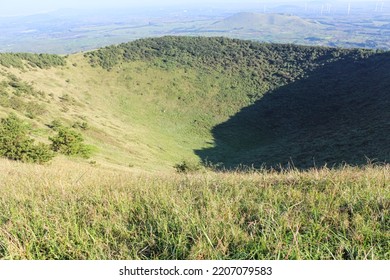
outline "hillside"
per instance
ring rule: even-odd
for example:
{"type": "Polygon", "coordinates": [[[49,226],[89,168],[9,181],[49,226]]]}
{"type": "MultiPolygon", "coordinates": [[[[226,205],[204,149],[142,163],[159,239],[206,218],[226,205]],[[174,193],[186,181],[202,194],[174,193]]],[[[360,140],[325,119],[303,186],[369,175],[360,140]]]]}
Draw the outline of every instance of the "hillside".
{"type": "Polygon", "coordinates": [[[321,24],[295,16],[286,14],[262,14],[246,12],[241,12],[243,13],[238,13],[224,19],[213,24],[214,27],[219,28],[231,30],[237,29],[258,30],[270,28],[279,28],[279,30],[283,29],[284,30],[292,28],[303,29],[301,28],[314,29],[321,28],[321,24]]]}
{"type": "MultiPolygon", "coordinates": [[[[267,42],[277,42],[284,43],[297,42],[301,44],[311,44],[316,43],[309,38],[316,38],[320,41],[324,41],[327,36],[326,26],[314,20],[305,19],[300,17],[288,14],[263,14],[247,12],[241,12],[215,22],[201,29],[203,31],[213,34],[223,34],[230,37],[264,41],[267,42]]],[[[321,44],[326,46],[326,43],[321,44]]]]}
{"type": "Polygon", "coordinates": [[[51,166],[39,166],[0,160],[0,178],[0,259],[83,260],[174,260],[178,259],[287,260],[293,259],[324,260],[365,260],[388,260],[390,256],[389,229],[390,218],[389,182],[389,166],[331,170],[325,169],[300,172],[293,170],[286,172],[215,173],[211,172],[192,174],[141,174],[130,171],[116,171],[93,167],[83,163],[71,163],[56,159],[51,166]]]}
{"type": "Polygon", "coordinates": [[[389,53],[352,49],[339,49],[270,44],[220,38],[182,37],[165,37],[140,40],[87,53],[70,55],[66,57],[18,54],[0,54],[1,117],[14,111],[33,126],[32,136],[44,142],[53,133],[47,126],[55,119],[79,130],[86,138],[86,142],[95,147],[91,162],[98,164],[138,170],[168,170],[181,161],[217,163],[224,167],[233,168],[240,165],[273,167],[292,163],[299,168],[347,163],[353,165],[365,164],[368,158],[373,161],[388,162],[390,145],[387,136],[389,132],[389,79],[386,70],[390,66],[389,53]],[[80,129],[80,123],[88,123],[88,129],[80,129]]]}
{"type": "Polygon", "coordinates": [[[357,49],[341,49],[258,43],[224,38],[165,37],[141,40],[88,52],[63,56],[43,54],[0,54],[0,154],[7,158],[0,158],[0,259],[85,260],[175,260],[179,259],[280,260],[300,259],[315,260],[389,260],[390,244],[389,144],[390,112],[390,53],[357,49]],[[64,153],[62,148],[70,148],[88,153],[64,153]],[[29,156],[43,164],[31,163],[29,156]],[[21,156],[19,161],[13,160],[15,154],[21,156]]]}

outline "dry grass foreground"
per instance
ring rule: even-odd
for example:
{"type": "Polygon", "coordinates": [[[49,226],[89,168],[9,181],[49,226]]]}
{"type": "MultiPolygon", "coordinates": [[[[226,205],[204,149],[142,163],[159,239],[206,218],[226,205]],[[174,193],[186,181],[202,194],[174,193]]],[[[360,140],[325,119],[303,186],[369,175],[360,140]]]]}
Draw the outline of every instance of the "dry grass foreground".
{"type": "Polygon", "coordinates": [[[390,259],[390,252],[390,191],[390,165],[359,168],[348,167],[338,170],[324,169],[301,172],[294,170],[278,173],[274,172],[218,173],[208,171],[192,174],[150,174],[116,170],[58,159],[48,166],[39,166],[12,162],[0,159],[0,259],[390,259]]]}

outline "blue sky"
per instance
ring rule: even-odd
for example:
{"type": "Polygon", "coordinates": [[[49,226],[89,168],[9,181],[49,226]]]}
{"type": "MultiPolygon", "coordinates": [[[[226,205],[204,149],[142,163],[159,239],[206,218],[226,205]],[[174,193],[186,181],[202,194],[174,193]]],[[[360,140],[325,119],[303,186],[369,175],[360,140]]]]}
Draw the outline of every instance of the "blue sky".
{"type": "MultiPolygon", "coordinates": [[[[252,3],[260,3],[291,2],[305,2],[304,0],[282,0],[278,1],[254,0],[181,0],[159,0],[161,1],[153,0],[61,0],[63,1],[55,0],[2,0],[0,7],[0,16],[27,14],[31,14],[56,10],[63,8],[85,9],[90,8],[105,8],[109,7],[113,8],[118,7],[128,7],[158,5],[160,6],[178,4],[182,5],[191,3],[195,3],[199,5],[209,5],[211,4],[225,6],[231,3],[235,3],[238,4],[243,2],[252,3]]],[[[377,0],[352,0],[349,2],[360,2],[364,1],[369,2],[380,2],[377,0]]],[[[340,2],[342,1],[329,0],[323,2],[340,2]]],[[[349,0],[341,0],[345,2],[349,0]]],[[[386,0],[383,2],[387,2],[390,0],[386,0]]],[[[311,2],[308,0],[306,2],[311,2]]]]}

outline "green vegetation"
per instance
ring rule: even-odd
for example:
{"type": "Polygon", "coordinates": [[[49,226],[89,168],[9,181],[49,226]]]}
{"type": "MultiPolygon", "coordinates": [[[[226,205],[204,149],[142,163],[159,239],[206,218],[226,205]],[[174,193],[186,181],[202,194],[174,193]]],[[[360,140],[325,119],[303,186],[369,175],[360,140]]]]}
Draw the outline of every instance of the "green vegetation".
{"type": "Polygon", "coordinates": [[[207,69],[213,69],[228,74],[234,74],[238,72],[243,77],[248,76],[256,82],[265,78],[272,83],[282,84],[286,82],[291,81],[324,64],[335,61],[347,56],[357,59],[372,55],[375,51],[358,49],[354,50],[319,47],[300,46],[288,44],[267,44],[220,37],[209,38],[201,37],[168,37],[144,39],[118,45],[106,47],[86,54],[93,66],[99,65],[105,69],[110,69],[121,62],[142,60],[152,62],[151,65],[158,66],[166,69],[180,67],[207,69]]]}
{"type": "Polygon", "coordinates": [[[83,130],[86,138],[100,149],[99,157],[111,163],[150,169],[173,169],[183,158],[188,162],[202,162],[223,168],[252,167],[266,166],[272,168],[288,165],[303,169],[316,166],[348,164],[363,165],[368,161],[387,162],[390,156],[389,143],[386,135],[390,133],[387,121],[390,110],[388,100],[389,77],[387,69],[390,64],[389,53],[369,50],[267,44],[223,38],[181,37],[163,37],[146,39],[104,48],[88,53],[68,56],[66,64],[78,66],[35,70],[31,69],[21,73],[3,68],[0,103],[5,108],[14,110],[36,121],[41,127],[55,116],[74,128],[83,130]],[[78,116],[88,118],[88,126],[84,127],[85,120],[78,116]]]}
{"type": "Polygon", "coordinates": [[[35,68],[37,67],[42,69],[46,69],[52,67],[61,66],[65,66],[65,59],[59,55],[45,54],[18,53],[0,53],[0,65],[7,67],[24,68],[25,64],[22,62],[26,62],[30,66],[35,68]]]}
{"type": "Polygon", "coordinates": [[[51,147],[53,151],[61,153],[68,156],[72,156],[77,155],[81,156],[85,158],[89,158],[92,152],[91,147],[84,144],[84,139],[82,135],[76,131],[66,127],[61,126],[54,128],[57,133],[55,136],[49,138],[52,142],[51,147]]]}
{"type": "Polygon", "coordinates": [[[216,144],[213,148],[196,151],[198,155],[210,161],[223,162],[226,167],[235,167],[243,164],[256,167],[267,166],[275,168],[279,166],[293,166],[304,169],[316,166],[339,166],[346,163],[352,165],[364,165],[368,162],[390,162],[390,141],[386,135],[390,135],[390,107],[389,98],[390,76],[386,68],[390,66],[390,53],[383,53],[357,59],[348,56],[323,66],[309,73],[307,77],[273,90],[252,105],[245,108],[225,122],[213,127],[213,134],[216,144]]]}
{"type": "Polygon", "coordinates": [[[11,109],[37,121],[41,127],[55,116],[74,128],[83,130],[86,138],[101,150],[100,157],[116,164],[151,169],[173,169],[183,158],[188,162],[201,162],[224,168],[236,168],[240,166],[277,168],[290,165],[303,169],[315,166],[348,164],[363,165],[368,161],[387,162],[390,156],[389,143],[385,135],[390,133],[387,121],[390,110],[388,100],[389,77],[387,69],[390,64],[389,53],[367,50],[268,44],[224,38],[180,37],[164,37],[139,40],[68,57],[68,66],[77,63],[77,67],[42,69],[33,69],[20,73],[3,68],[2,73],[0,104],[9,111],[11,109]],[[85,116],[89,126],[84,126],[85,120],[78,117],[85,116]],[[372,119],[376,123],[373,130],[372,119]]]}
{"type": "Polygon", "coordinates": [[[84,144],[84,139],[82,135],[76,131],[63,126],[57,121],[53,121],[50,126],[57,134],[54,136],[48,138],[52,142],[50,146],[42,143],[34,144],[34,139],[29,136],[32,129],[14,114],[10,114],[7,118],[1,119],[0,128],[0,157],[4,157],[9,159],[23,162],[44,163],[49,162],[55,155],[53,151],[69,156],[80,156],[88,159],[92,153],[92,146],[84,144]]]}
{"type": "Polygon", "coordinates": [[[350,50],[259,43],[221,38],[165,37],[137,41],[64,58],[67,67],[35,68],[0,65],[0,112],[1,118],[0,141],[0,177],[0,259],[386,259],[390,257],[389,190],[390,128],[389,123],[390,53],[355,49],[350,50]],[[49,165],[34,165],[29,162],[43,162],[54,155],[50,148],[58,154],[49,165]],[[28,129],[16,115],[29,117],[32,129],[28,129]],[[53,145],[32,143],[49,138],[53,145]],[[91,147],[83,142],[97,146],[97,152],[90,156],[91,147]],[[92,157],[86,160],[72,156],[92,157]]]}
{"type": "Polygon", "coordinates": [[[1,73],[4,77],[4,79],[0,85],[0,106],[7,108],[11,108],[16,111],[23,114],[31,119],[34,119],[46,113],[46,105],[43,101],[45,100],[45,93],[39,90],[36,90],[31,83],[26,82],[22,80],[13,74],[1,73]]]}
{"type": "Polygon", "coordinates": [[[175,168],[178,173],[188,173],[200,171],[201,169],[205,170],[204,169],[200,163],[191,162],[183,160],[179,163],[175,164],[174,168],[175,168]]]}
{"type": "Polygon", "coordinates": [[[83,122],[75,121],[77,122],[73,123],[72,128],[84,130],[88,130],[89,128],[89,127],[88,123],[84,121],[83,122]]]}
{"type": "Polygon", "coordinates": [[[50,161],[54,156],[53,152],[50,150],[49,146],[42,143],[34,144],[34,140],[28,135],[29,129],[27,125],[15,115],[11,114],[8,118],[2,119],[0,125],[0,156],[10,159],[25,162],[29,162],[44,163],[50,161]]]}
{"type": "Polygon", "coordinates": [[[1,161],[0,173],[9,175],[0,177],[0,259],[261,259],[389,259],[390,245],[389,227],[390,223],[389,166],[358,168],[346,167],[340,170],[320,169],[303,172],[293,170],[281,172],[221,173],[146,175],[116,171],[61,161],[49,167],[38,167],[1,161]]]}
{"type": "MultiPolygon", "coordinates": [[[[389,103],[381,101],[388,99],[389,78],[386,69],[390,64],[389,53],[357,49],[337,49],[333,48],[267,44],[223,38],[181,37],[165,37],[137,41],[104,48],[85,55],[93,66],[100,66],[107,70],[122,69],[128,62],[146,61],[149,68],[158,68],[170,73],[175,73],[182,68],[185,73],[195,70],[201,83],[190,81],[200,92],[199,96],[193,92],[184,92],[177,97],[178,100],[190,100],[196,110],[201,112],[201,119],[192,112],[185,112],[193,115],[192,129],[201,128],[195,133],[199,134],[212,129],[214,146],[209,148],[196,149],[196,153],[205,162],[219,164],[223,167],[234,168],[242,165],[259,167],[264,166],[275,168],[279,166],[293,165],[299,168],[309,168],[314,166],[335,165],[346,163],[353,165],[365,164],[369,160],[385,162],[390,158],[390,143],[384,135],[390,133],[388,122],[389,103]],[[375,125],[378,129],[370,129],[372,119],[376,120],[375,125]],[[370,92],[375,79],[375,93],[370,92]],[[201,101],[202,96],[207,96],[207,100],[201,101]]],[[[174,82],[167,98],[171,98],[172,94],[186,79],[182,77],[174,82]]],[[[183,121],[188,116],[182,116],[179,108],[175,108],[183,121]]]]}

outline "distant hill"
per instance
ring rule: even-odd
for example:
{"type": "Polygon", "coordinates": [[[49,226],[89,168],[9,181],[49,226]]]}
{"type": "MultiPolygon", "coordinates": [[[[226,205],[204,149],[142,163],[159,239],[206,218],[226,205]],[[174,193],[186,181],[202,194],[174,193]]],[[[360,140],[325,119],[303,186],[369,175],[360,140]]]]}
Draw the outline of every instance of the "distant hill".
{"type": "MultiPolygon", "coordinates": [[[[43,141],[54,132],[49,127],[53,120],[58,120],[84,134],[87,143],[97,148],[91,160],[97,164],[144,170],[166,170],[183,161],[220,163],[221,167],[234,168],[241,165],[273,167],[291,165],[304,169],[314,166],[350,164],[363,166],[368,159],[377,162],[388,162],[390,158],[390,73],[390,53],[366,50],[300,46],[288,44],[270,44],[217,37],[164,37],[146,39],[67,56],[19,54],[0,54],[0,118],[13,112],[32,125],[32,136],[43,141]]],[[[273,22],[283,21],[277,16],[273,22]]]]}
{"type": "Polygon", "coordinates": [[[260,14],[256,13],[242,12],[243,13],[238,13],[224,19],[213,24],[212,27],[216,29],[236,30],[241,29],[250,30],[277,29],[281,32],[288,30],[306,30],[310,31],[310,30],[322,28],[322,25],[317,22],[303,19],[297,16],[286,14],[260,14]]]}
{"type": "Polygon", "coordinates": [[[96,49],[113,44],[117,44],[141,38],[167,36],[205,36],[214,37],[218,36],[262,42],[283,43],[291,43],[303,45],[326,46],[349,48],[356,47],[382,49],[390,49],[389,36],[386,32],[386,24],[389,24],[388,17],[377,15],[368,16],[372,13],[367,10],[367,17],[348,17],[345,8],[343,13],[335,17],[330,14],[330,6],[325,3],[310,4],[306,7],[284,6],[265,5],[266,14],[247,12],[227,15],[221,11],[212,10],[203,12],[194,10],[186,13],[182,11],[172,12],[155,10],[141,11],[121,9],[117,10],[103,10],[99,11],[92,9],[80,11],[63,10],[35,15],[16,17],[0,17],[0,53],[9,52],[39,52],[57,54],[68,54],[96,49]],[[324,13],[322,17],[318,17],[323,9],[324,13]]]}

